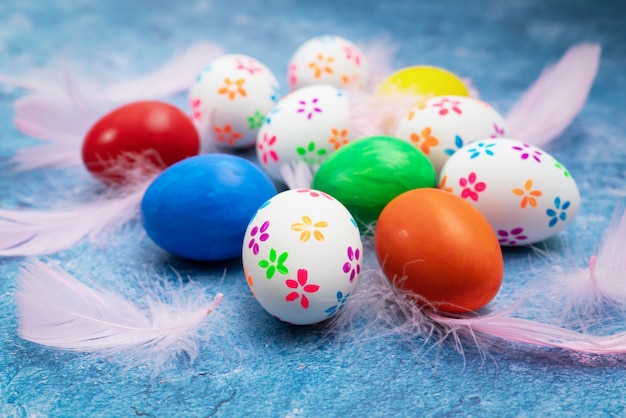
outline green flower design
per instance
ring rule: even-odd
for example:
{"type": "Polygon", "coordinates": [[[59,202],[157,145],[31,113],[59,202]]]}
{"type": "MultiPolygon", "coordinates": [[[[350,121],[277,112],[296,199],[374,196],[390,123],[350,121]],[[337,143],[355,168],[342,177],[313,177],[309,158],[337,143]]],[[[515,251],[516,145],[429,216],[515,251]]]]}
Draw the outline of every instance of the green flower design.
{"type": "Polygon", "coordinates": [[[247,118],[249,125],[250,130],[255,130],[261,127],[265,119],[265,115],[262,114],[259,110],[255,110],[254,114],[251,116],[247,118]]]}
{"type": "Polygon", "coordinates": [[[556,162],[554,166],[558,169],[562,171],[564,173],[565,177],[570,177],[570,173],[568,171],[561,163],[557,162],[556,162]]]}
{"type": "Polygon", "coordinates": [[[316,150],[316,145],[314,141],[310,141],[307,147],[297,147],[296,150],[297,154],[302,157],[302,161],[309,163],[319,163],[322,157],[326,155],[328,151],[326,149],[322,148],[316,150]]]}
{"type": "Polygon", "coordinates": [[[259,261],[258,265],[262,268],[266,269],[266,278],[271,280],[277,270],[282,275],[288,274],[288,268],[284,264],[288,257],[288,252],[283,252],[278,256],[276,249],[272,248],[271,247],[268,260],[263,259],[259,261]]]}

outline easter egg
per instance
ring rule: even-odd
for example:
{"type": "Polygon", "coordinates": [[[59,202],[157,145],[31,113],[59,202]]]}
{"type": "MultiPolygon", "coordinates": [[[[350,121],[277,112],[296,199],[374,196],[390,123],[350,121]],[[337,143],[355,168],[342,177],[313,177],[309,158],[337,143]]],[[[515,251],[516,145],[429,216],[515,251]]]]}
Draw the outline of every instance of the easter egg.
{"type": "Polygon", "coordinates": [[[472,204],[486,217],[499,239],[502,245],[521,245],[535,243],[546,239],[558,233],[575,217],[580,205],[580,195],[576,182],[564,166],[543,150],[521,141],[510,139],[491,139],[476,142],[466,145],[454,153],[445,164],[440,174],[440,188],[451,192],[472,204]]]}
{"type": "Polygon", "coordinates": [[[272,72],[263,64],[252,57],[234,54],[220,57],[212,61],[199,75],[189,91],[189,100],[193,118],[201,128],[203,137],[209,138],[213,144],[223,148],[245,148],[254,145],[257,133],[267,114],[274,106],[278,98],[279,84],[272,72]]]}
{"type": "Polygon", "coordinates": [[[320,167],[313,178],[312,187],[330,194],[345,205],[355,218],[364,231],[371,227],[384,207],[396,196],[411,189],[436,186],[436,175],[432,163],[420,150],[403,140],[386,136],[375,136],[356,140],[334,152],[320,167]]]}
{"type": "Polygon", "coordinates": [[[417,302],[445,312],[458,313],[477,310],[489,303],[496,295],[502,283],[504,263],[497,237],[482,214],[462,198],[438,189],[415,189],[402,194],[391,201],[382,212],[378,220],[374,236],[374,246],[378,261],[385,275],[396,286],[409,292],[416,298],[417,302]]]}
{"type": "Polygon", "coordinates": [[[351,140],[349,100],[342,89],[326,85],[313,85],[296,90],[278,102],[275,108],[271,111],[258,133],[256,145],[258,160],[267,173],[275,180],[282,180],[281,167],[302,161],[316,167],[332,152],[351,140]]]}
{"type": "Polygon", "coordinates": [[[451,155],[464,145],[477,140],[501,137],[505,136],[506,122],[502,115],[487,103],[473,98],[461,96],[436,96],[428,99],[412,107],[396,126],[395,136],[413,144],[428,156],[438,173],[451,155]]]}
{"type": "Polygon", "coordinates": [[[87,133],[82,144],[82,159],[87,170],[98,179],[108,184],[118,184],[139,179],[164,168],[187,157],[198,154],[200,147],[199,136],[191,120],[184,112],[169,104],[156,101],[143,101],[128,104],[117,108],[105,115],[94,124],[87,133]]]}
{"type": "Polygon", "coordinates": [[[267,175],[259,168],[247,160],[233,155],[217,154],[206,154],[189,158],[173,165],[165,170],[150,184],[143,197],[141,204],[141,213],[142,223],[147,234],[159,247],[175,255],[192,260],[209,261],[225,260],[239,256],[245,231],[249,221],[260,205],[276,193],[276,189],[267,175]]]}
{"type": "Polygon", "coordinates": [[[413,66],[405,68],[399,70],[387,77],[378,87],[377,94],[383,96],[387,96],[400,93],[407,94],[412,94],[418,96],[441,96],[446,95],[469,96],[469,90],[463,81],[456,75],[445,69],[432,66],[413,66]]]}
{"type": "Polygon", "coordinates": [[[309,189],[293,189],[278,194],[261,206],[248,225],[242,249],[244,272],[250,288],[256,299],[268,313],[285,322],[301,325],[318,323],[339,313],[356,287],[361,269],[363,249],[359,231],[353,218],[342,204],[325,193],[309,189]]]}
{"type": "Polygon", "coordinates": [[[314,37],[301,45],[295,52],[289,61],[288,76],[289,85],[292,90],[313,84],[327,84],[339,87],[362,87],[367,83],[368,69],[362,52],[355,44],[348,40],[338,36],[327,36],[314,37]]]}

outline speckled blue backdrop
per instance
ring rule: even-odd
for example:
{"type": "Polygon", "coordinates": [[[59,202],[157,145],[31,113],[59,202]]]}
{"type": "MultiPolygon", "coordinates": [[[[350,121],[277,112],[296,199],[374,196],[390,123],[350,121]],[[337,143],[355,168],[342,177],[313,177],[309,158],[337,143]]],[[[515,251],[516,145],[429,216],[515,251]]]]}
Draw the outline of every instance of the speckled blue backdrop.
{"type": "MultiPolygon", "coordinates": [[[[51,257],[76,274],[131,281],[137,273],[171,274],[170,266],[199,282],[210,293],[221,291],[227,295],[218,313],[207,322],[207,332],[212,336],[195,363],[167,369],[154,378],[144,367],[131,370],[84,355],[58,352],[18,339],[13,293],[22,258],[0,258],[0,416],[425,416],[624,416],[626,412],[626,369],[620,358],[587,366],[570,353],[519,346],[494,349],[487,358],[468,346],[463,356],[448,345],[426,352],[415,350],[419,342],[405,343],[392,336],[354,343],[323,338],[323,327],[295,328],[280,324],[264,312],[249,293],[238,262],[211,264],[191,263],[165,255],[138,228],[120,231],[119,239],[102,248],[85,244],[51,257]]],[[[552,246],[558,251],[562,242],[583,258],[592,253],[608,223],[614,205],[626,196],[626,6],[623,1],[559,0],[394,1],[194,0],[184,2],[158,1],[5,0],[0,5],[0,72],[27,77],[42,77],[59,56],[98,70],[93,73],[123,79],[153,69],[178,50],[199,39],[217,42],[228,51],[249,54],[266,63],[281,80],[285,80],[287,61],[297,46],[314,35],[337,34],[361,43],[385,36],[399,44],[393,67],[424,63],[441,66],[472,79],[484,99],[505,113],[549,61],[556,61],[570,45],[584,41],[600,42],[604,48],[600,71],[586,107],[568,130],[547,149],[567,166],[578,181],[584,201],[578,217],[552,246]]],[[[64,171],[10,172],[7,163],[17,147],[34,142],[12,128],[12,103],[23,93],[6,86],[0,89],[0,207],[45,206],[50,188],[74,197],[94,184],[81,167],[64,171]]],[[[505,285],[493,305],[505,306],[539,262],[532,250],[506,250],[505,285]]],[[[172,99],[185,107],[185,97],[172,99]]]]}

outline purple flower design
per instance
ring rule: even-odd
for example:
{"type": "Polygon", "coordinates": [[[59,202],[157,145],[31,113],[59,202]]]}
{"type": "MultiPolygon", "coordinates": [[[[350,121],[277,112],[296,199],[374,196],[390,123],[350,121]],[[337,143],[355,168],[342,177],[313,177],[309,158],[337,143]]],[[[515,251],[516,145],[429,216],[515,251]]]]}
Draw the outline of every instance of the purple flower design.
{"type": "Polygon", "coordinates": [[[318,98],[313,98],[307,106],[307,100],[300,100],[299,103],[301,107],[296,111],[299,113],[307,113],[307,118],[309,121],[312,117],[314,113],[320,113],[322,112],[321,108],[318,107],[318,98]]]}
{"type": "Polygon", "coordinates": [[[490,137],[490,138],[494,138],[503,137],[505,134],[505,129],[500,127],[495,123],[493,123],[494,132],[490,137]]]}
{"type": "Polygon", "coordinates": [[[499,237],[499,243],[503,245],[516,245],[523,241],[527,240],[527,236],[524,235],[524,231],[522,227],[516,227],[510,231],[502,230],[498,230],[497,234],[499,237]]]}
{"type": "Polygon", "coordinates": [[[352,282],[358,274],[360,274],[361,267],[360,262],[360,249],[354,249],[350,246],[348,246],[347,251],[348,261],[345,262],[343,266],[343,272],[350,275],[350,282],[352,282]]]}
{"type": "Polygon", "coordinates": [[[540,163],[541,163],[541,156],[544,154],[539,150],[529,145],[530,144],[523,143],[522,146],[513,146],[512,149],[516,150],[521,152],[521,159],[524,160],[531,158],[540,163]]]}
{"type": "Polygon", "coordinates": [[[260,227],[256,226],[253,227],[250,233],[251,238],[248,244],[248,248],[252,249],[254,255],[258,255],[259,251],[259,245],[256,239],[258,238],[259,241],[262,242],[266,241],[269,237],[269,234],[266,232],[270,224],[269,220],[263,223],[260,227]]]}

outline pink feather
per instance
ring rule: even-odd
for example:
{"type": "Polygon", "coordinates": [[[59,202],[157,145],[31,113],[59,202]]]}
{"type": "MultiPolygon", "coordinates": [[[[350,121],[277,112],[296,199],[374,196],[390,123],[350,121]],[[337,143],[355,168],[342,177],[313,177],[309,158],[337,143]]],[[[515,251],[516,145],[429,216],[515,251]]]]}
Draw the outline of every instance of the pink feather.
{"type": "Polygon", "coordinates": [[[10,210],[0,209],[0,256],[29,256],[55,253],[72,247],[85,238],[95,242],[125,224],[138,215],[140,203],[147,185],[139,189],[122,196],[109,197],[91,202],[67,211],[21,210],[10,210]]]}
{"type": "Polygon", "coordinates": [[[198,333],[207,316],[219,305],[223,295],[218,293],[211,303],[197,286],[187,285],[178,289],[163,281],[160,288],[154,287],[154,280],[142,289],[144,296],[140,306],[127,297],[109,291],[91,280],[84,284],[59,267],[50,265],[37,260],[29,260],[23,266],[17,284],[16,301],[19,320],[18,334],[23,339],[52,348],[90,353],[119,361],[130,367],[134,362],[149,363],[158,368],[174,357],[184,353],[192,360],[198,355],[198,333]]]}
{"type": "Polygon", "coordinates": [[[602,355],[626,354],[626,330],[621,322],[616,325],[615,314],[622,318],[626,310],[626,211],[614,220],[596,257],[592,257],[588,268],[554,272],[537,272],[538,284],[519,292],[520,299],[509,308],[487,314],[473,313],[461,315],[450,315],[438,312],[431,307],[418,305],[413,294],[395,288],[377,267],[363,272],[358,290],[351,296],[341,314],[330,320],[328,331],[343,337],[350,336],[357,341],[383,337],[393,335],[408,340],[420,337],[428,341],[434,339],[437,343],[449,339],[459,351],[463,351],[463,341],[472,341],[481,349],[486,349],[489,340],[495,339],[547,348],[558,348],[574,352],[602,355]],[[524,305],[533,303],[533,313],[543,317],[542,309],[537,309],[537,303],[543,303],[545,311],[555,310],[559,311],[539,320],[521,318],[524,305]],[[591,332],[595,328],[601,329],[603,333],[591,332]]]}
{"type": "Polygon", "coordinates": [[[546,67],[539,77],[513,106],[509,111],[506,117],[508,129],[508,136],[539,146],[543,146],[561,134],[571,123],[582,109],[586,101],[598,71],[600,61],[601,47],[597,44],[584,43],[569,48],[564,55],[556,64],[546,67]]]}
{"type": "Polygon", "coordinates": [[[0,74],[0,82],[6,83],[29,89],[31,93],[20,99],[15,104],[14,124],[18,130],[28,136],[45,141],[42,145],[20,149],[16,153],[14,160],[17,169],[24,170],[47,167],[61,167],[81,163],[80,150],[84,136],[92,125],[107,112],[125,103],[141,100],[162,98],[186,91],[194,81],[198,73],[214,58],[224,53],[220,47],[210,42],[198,42],[175,56],[160,68],[144,76],[111,85],[97,86],[86,80],[79,80],[66,69],[61,85],[37,83],[0,74]]]}

